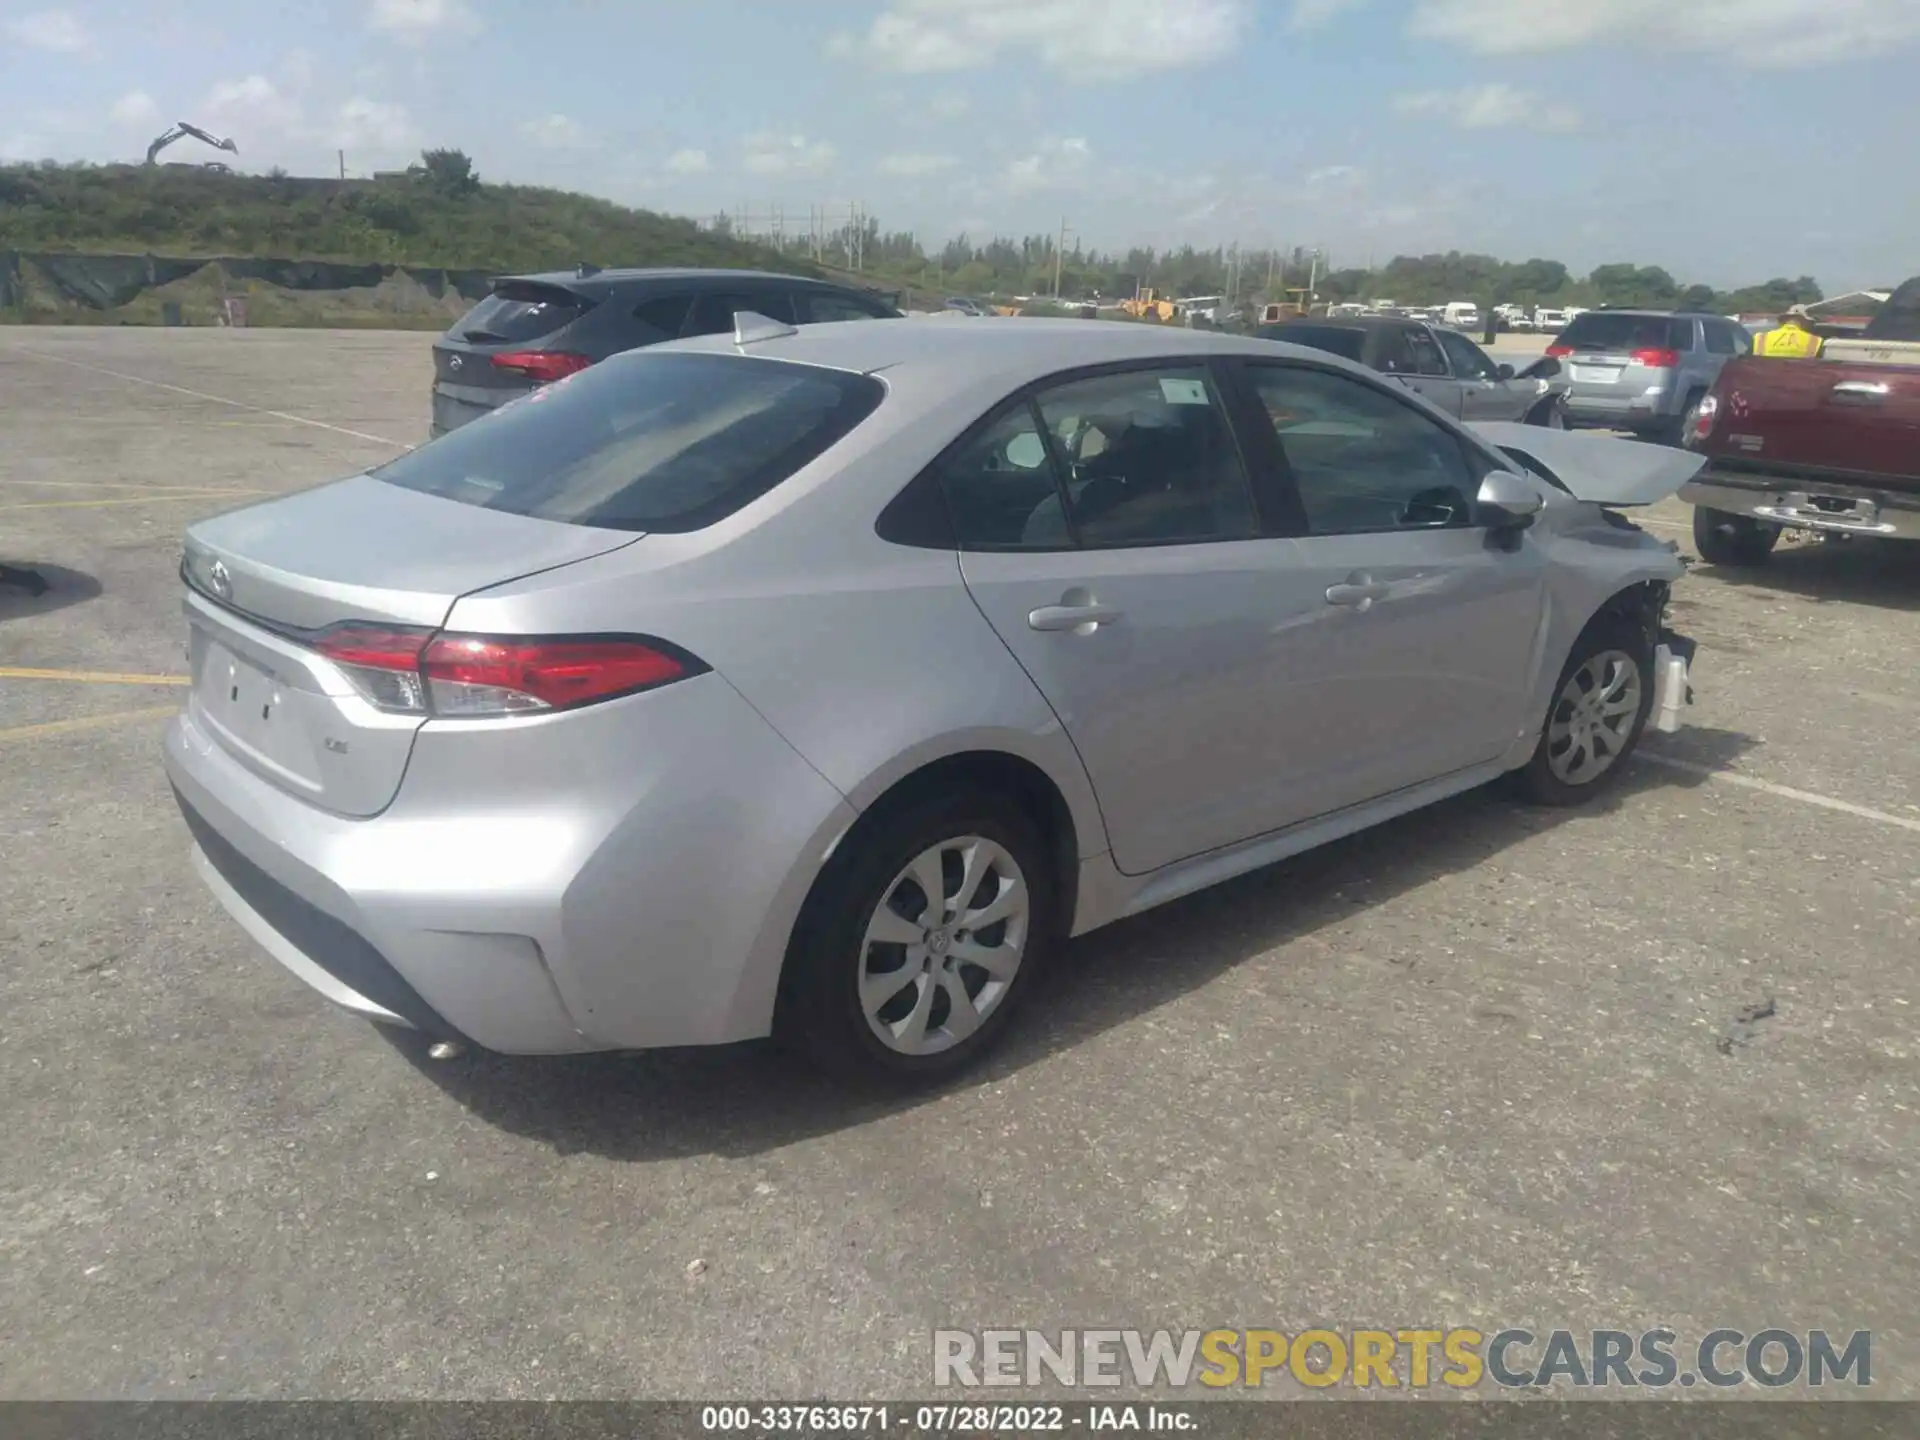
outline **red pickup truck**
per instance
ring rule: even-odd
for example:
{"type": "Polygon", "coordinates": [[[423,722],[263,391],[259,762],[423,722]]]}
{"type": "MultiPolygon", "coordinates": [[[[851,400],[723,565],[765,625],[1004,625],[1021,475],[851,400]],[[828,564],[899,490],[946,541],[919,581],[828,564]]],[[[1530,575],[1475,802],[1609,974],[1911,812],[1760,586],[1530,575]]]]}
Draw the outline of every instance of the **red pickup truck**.
{"type": "Polygon", "coordinates": [[[1694,544],[1701,558],[1714,565],[1753,566],[1765,562],[1784,528],[1838,535],[1920,540],[1920,281],[1919,277],[1901,285],[1859,338],[1827,338],[1818,359],[1739,357],[1726,365],[1683,436],[1684,444],[1708,456],[1708,463],[1678,496],[1694,505],[1694,544]]]}

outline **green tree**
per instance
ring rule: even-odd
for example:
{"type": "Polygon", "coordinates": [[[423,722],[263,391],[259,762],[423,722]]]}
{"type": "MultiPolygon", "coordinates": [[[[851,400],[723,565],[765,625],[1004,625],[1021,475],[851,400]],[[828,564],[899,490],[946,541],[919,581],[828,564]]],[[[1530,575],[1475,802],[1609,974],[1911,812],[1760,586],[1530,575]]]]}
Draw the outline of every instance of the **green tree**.
{"type": "Polygon", "coordinates": [[[470,157],[460,150],[443,148],[422,150],[421,161],[428,183],[440,193],[454,197],[462,197],[479,192],[480,182],[470,157]]]}

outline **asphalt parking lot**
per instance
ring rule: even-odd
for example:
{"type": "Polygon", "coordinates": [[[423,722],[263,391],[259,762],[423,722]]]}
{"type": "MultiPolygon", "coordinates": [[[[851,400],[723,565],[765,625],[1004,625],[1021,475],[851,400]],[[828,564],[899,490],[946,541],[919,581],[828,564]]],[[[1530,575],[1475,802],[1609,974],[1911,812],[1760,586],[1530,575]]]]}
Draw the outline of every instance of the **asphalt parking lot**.
{"type": "MultiPolygon", "coordinates": [[[[332,1012],[248,942],[196,880],[156,756],[162,715],[182,699],[177,535],[196,516],[354,471],[424,438],[428,336],[380,332],[0,330],[0,559],[41,566],[56,587],[37,601],[0,591],[0,1315],[0,1397],[364,1396],[882,1396],[926,1393],[934,1327],[1439,1326],[1873,1331],[1875,1395],[1920,1397],[1920,919],[1920,554],[1792,544],[1750,579],[1699,568],[1680,587],[1675,623],[1701,641],[1693,729],[1652,739],[1614,800],[1591,813],[1541,813],[1475,794],[1076,942],[1016,1038],[973,1080],[934,1096],[880,1103],[801,1076],[761,1048],[565,1060],[427,1062],[412,1045],[332,1012]],[[1738,1013],[1771,997],[1773,1017],[1740,1027],[1738,1013]]],[[[1686,509],[1669,501],[1649,521],[1686,545],[1686,509]]]]}

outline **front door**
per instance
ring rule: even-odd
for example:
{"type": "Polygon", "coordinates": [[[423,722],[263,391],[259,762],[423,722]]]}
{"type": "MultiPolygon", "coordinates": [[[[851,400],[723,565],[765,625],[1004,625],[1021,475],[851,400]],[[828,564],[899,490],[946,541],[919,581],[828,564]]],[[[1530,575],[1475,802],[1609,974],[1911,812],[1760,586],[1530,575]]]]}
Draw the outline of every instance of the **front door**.
{"type": "Polygon", "coordinates": [[[1312,599],[1290,618],[1295,675],[1273,757],[1286,781],[1287,821],[1304,819],[1492,761],[1508,749],[1529,723],[1531,657],[1543,607],[1543,562],[1536,545],[1503,548],[1476,519],[1473,503],[1481,468],[1461,438],[1386,390],[1349,375],[1303,365],[1254,363],[1244,372],[1258,410],[1268,416],[1304,516],[1289,564],[1288,594],[1312,599]]]}
{"type": "Polygon", "coordinates": [[[1503,379],[1495,362],[1466,336],[1442,328],[1434,333],[1446,354],[1455,377],[1461,384],[1461,418],[1466,421],[1519,421],[1535,397],[1503,379]]]}

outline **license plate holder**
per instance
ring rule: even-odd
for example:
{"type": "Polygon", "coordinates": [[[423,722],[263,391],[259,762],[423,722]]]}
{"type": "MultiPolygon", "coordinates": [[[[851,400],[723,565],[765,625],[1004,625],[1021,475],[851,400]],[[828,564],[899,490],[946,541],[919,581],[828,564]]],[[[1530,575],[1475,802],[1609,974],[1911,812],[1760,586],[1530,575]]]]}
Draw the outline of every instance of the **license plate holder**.
{"type": "Polygon", "coordinates": [[[1588,365],[1570,365],[1569,372],[1571,380],[1576,383],[1599,384],[1612,384],[1617,381],[1621,373],[1620,367],[1588,365]]]}

